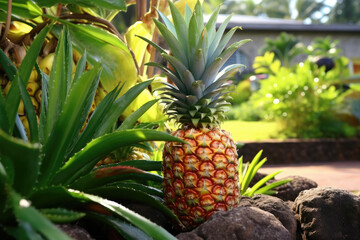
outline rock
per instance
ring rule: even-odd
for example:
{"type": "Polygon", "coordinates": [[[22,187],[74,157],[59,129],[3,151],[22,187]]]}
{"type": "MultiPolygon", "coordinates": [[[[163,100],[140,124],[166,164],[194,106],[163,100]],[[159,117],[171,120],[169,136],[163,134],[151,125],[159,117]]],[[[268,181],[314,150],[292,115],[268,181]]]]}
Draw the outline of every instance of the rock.
{"type": "Polygon", "coordinates": [[[264,240],[286,240],[291,239],[290,234],[288,231],[274,215],[255,207],[239,207],[226,211],[220,211],[216,212],[204,223],[189,233],[183,233],[178,235],[179,239],[184,240],[202,239],[207,240],[264,240]]]}
{"type": "Polygon", "coordinates": [[[277,193],[273,195],[285,201],[293,201],[296,199],[300,192],[304,190],[315,188],[317,187],[317,183],[307,178],[299,176],[288,176],[288,177],[280,179],[276,179],[278,182],[278,180],[289,179],[293,179],[293,180],[283,185],[279,186],[274,189],[277,193]]]}
{"type": "Polygon", "coordinates": [[[298,229],[303,239],[310,240],[326,240],[330,239],[335,240],[360,240],[360,197],[359,197],[344,190],[329,188],[315,188],[301,192],[294,203],[294,210],[298,223],[298,229]]]}
{"type": "Polygon", "coordinates": [[[276,197],[271,196],[267,195],[259,194],[251,198],[247,197],[241,197],[239,204],[239,206],[248,206],[257,207],[274,215],[282,224],[286,228],[290,234],[292,240],[296,240],[296,220],[292,211],[287,204],[282,200],[276,197]]]}
{"type": "Polygon", "coordinates": [[[57,227],[58,227],[67,234],[67,235],[73,239],[80,240],[95,240],[95,239],[91,237],[89,233],[84,229],[81,227],[77,225],[67,224],[58,224],[57,227]]]}

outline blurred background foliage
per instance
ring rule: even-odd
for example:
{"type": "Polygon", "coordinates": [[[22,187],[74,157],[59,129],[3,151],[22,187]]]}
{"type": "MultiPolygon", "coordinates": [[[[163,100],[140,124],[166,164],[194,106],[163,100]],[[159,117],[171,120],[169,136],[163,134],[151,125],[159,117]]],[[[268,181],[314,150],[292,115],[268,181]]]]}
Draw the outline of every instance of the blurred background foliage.
{"type": "Polygon", "coordinates": [[[335,23],[356,24],[360,24],[360,2],[351,0],[338,0],[334,1],[330,0],[264,0],[209,0],[204,2],[206,11],[211,12],[218,4],[223,4],[219,13],[228,14],[234,13],[235,14],[275,18],[303,20],[307,23],[335,23]]]}

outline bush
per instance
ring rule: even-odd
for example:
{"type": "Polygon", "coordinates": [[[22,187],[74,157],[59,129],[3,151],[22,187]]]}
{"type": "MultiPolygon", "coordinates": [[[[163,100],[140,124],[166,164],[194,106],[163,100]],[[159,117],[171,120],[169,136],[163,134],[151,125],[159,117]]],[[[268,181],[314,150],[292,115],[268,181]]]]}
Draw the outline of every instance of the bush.
{"type": "Polygon", "coordinates": [[[258,109],[262,109],[262,113],[258,114],[266,120],[279,120],[282,124],[282,131],[287,137],[309,138],[355,136],[356,130],[338,118],[334,109],[340,98],[341,90],[335,88],[334,83],[338,82],[340,70],[336,68],[326,73],[324,67],[319,68],[309,60],[296,66],[294,70],[284,67],[279,67],[277,71],[270,75],[268,79],[262,81],[260,90],[251,96],[250,100],[247,104],[258,109]]]}
{"type": "Polygon", "coordinates": [[[231,102],[233,106],[234,105],[239,105],[249,99],[251,95],[250,85],[250,81],[246,80],[242,80],[236,85],[232,87],[230,95],[232,98],[231,102]]]}

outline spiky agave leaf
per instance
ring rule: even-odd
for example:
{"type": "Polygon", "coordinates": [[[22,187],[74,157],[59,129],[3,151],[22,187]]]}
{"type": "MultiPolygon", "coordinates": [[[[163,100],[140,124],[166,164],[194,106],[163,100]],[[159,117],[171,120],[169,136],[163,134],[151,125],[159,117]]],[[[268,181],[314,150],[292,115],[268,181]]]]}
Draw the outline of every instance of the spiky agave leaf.
{"type": "Polygon", "coordinates": [[[158,67],[162,70],[176,86],[166,85],[163,91],[161,100],[165,105],[165,110],[169,116],[169,119],[174,119],[179,124],[198,127],[217,126],[225,119],[224,114],[227,110],[229,103],[224,90],[230,77],[234,72],[239,70],[244,65],[238,64],[229,66],[220,72],[220,70],[225,63],[240,46],[249,41],[248,39],[236,42],[229,47],[225,49],[230,39],[239,27],[232,28],[227,34],[223,35],[227,25],[230,20],[231,15],[222,23],[217,31],[215,31],[216,20],[219,12],[219,6],[214,12],[205,26],[203,23],[203,12],[200,2],[197,2],[193,12],[187,7],[184,17],[171,1],[169,1],[170,9],[172,16],[173,23],[163,14],[159,12],[160,17],[163,23],[154,19],[156,25],[170,48],[172,54],[167,54],[164,50],[154,43],[149,40],[144,39],[161,52],[163,57],[169,62],[169,66],[165,67],[155,63],[150,63],[147,65],[158,67]]]}

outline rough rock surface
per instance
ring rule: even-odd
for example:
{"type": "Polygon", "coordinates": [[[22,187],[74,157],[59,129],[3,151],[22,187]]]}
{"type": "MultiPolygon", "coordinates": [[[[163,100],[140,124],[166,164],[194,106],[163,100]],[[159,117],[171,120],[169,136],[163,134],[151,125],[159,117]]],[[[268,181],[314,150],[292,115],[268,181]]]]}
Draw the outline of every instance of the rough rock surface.
{"type": "Polygon", "coordinates": [[[278,240],[286,240],[291,239],[290,233],[288,231],[276,217],[272,214],[255,207],[239,207],[226,211],[220,211],[215,213],[204,223],[192,231],[190,232],[177,235],[177,238],[181,240],[200,240],[204,239],[209,240],[278,240]]]}
{"type": "Polygon", "coordinates": [[[252,206],[253,207],[257,207],[274,215],[283,225],[289,232],[291,236],[291,239],[296,240],[296,220],[292,211],[287,204],[282,200],[276,197],[271,196],[267,195],[259,194],[251,198],[247,197],[241,197],[240,200],[239,206],[248,207],[252,206]]]}
{"type": "Polygon", "coordinates": [[[59,224],[58,227],[63,231],[70,237],[77,240],[95,240],[95,239],[91,237],[89,233],[84,229],[81,227],[77,225],[67,224],[59,224]]]}
{"type": "Polygon", "coordinates": [[[298,197],[299,193],[305,190],[315,188],[318,186],[316,182],[307,178],[299,176],[288,176],[288,177],[280,179],[275,179],[277,180],[290,179],[288,178],[293,179],[293,180],[289,182],[274,189],[274,190],[278,191],[277,192],[274,196],[279,198],[285,201],[293,201],[298,197]]]}
{"type": "Polygon", "coordinates": [[[294,203],[294,210],[298,223],[298,231],[301,235],[302,239],[311,240],[326,240],[330,239],[335,240],[360,240],[360,197],[357,196],[347,191],[338,189],[328,188],[315,188],[301,192],[294,203]]]}

